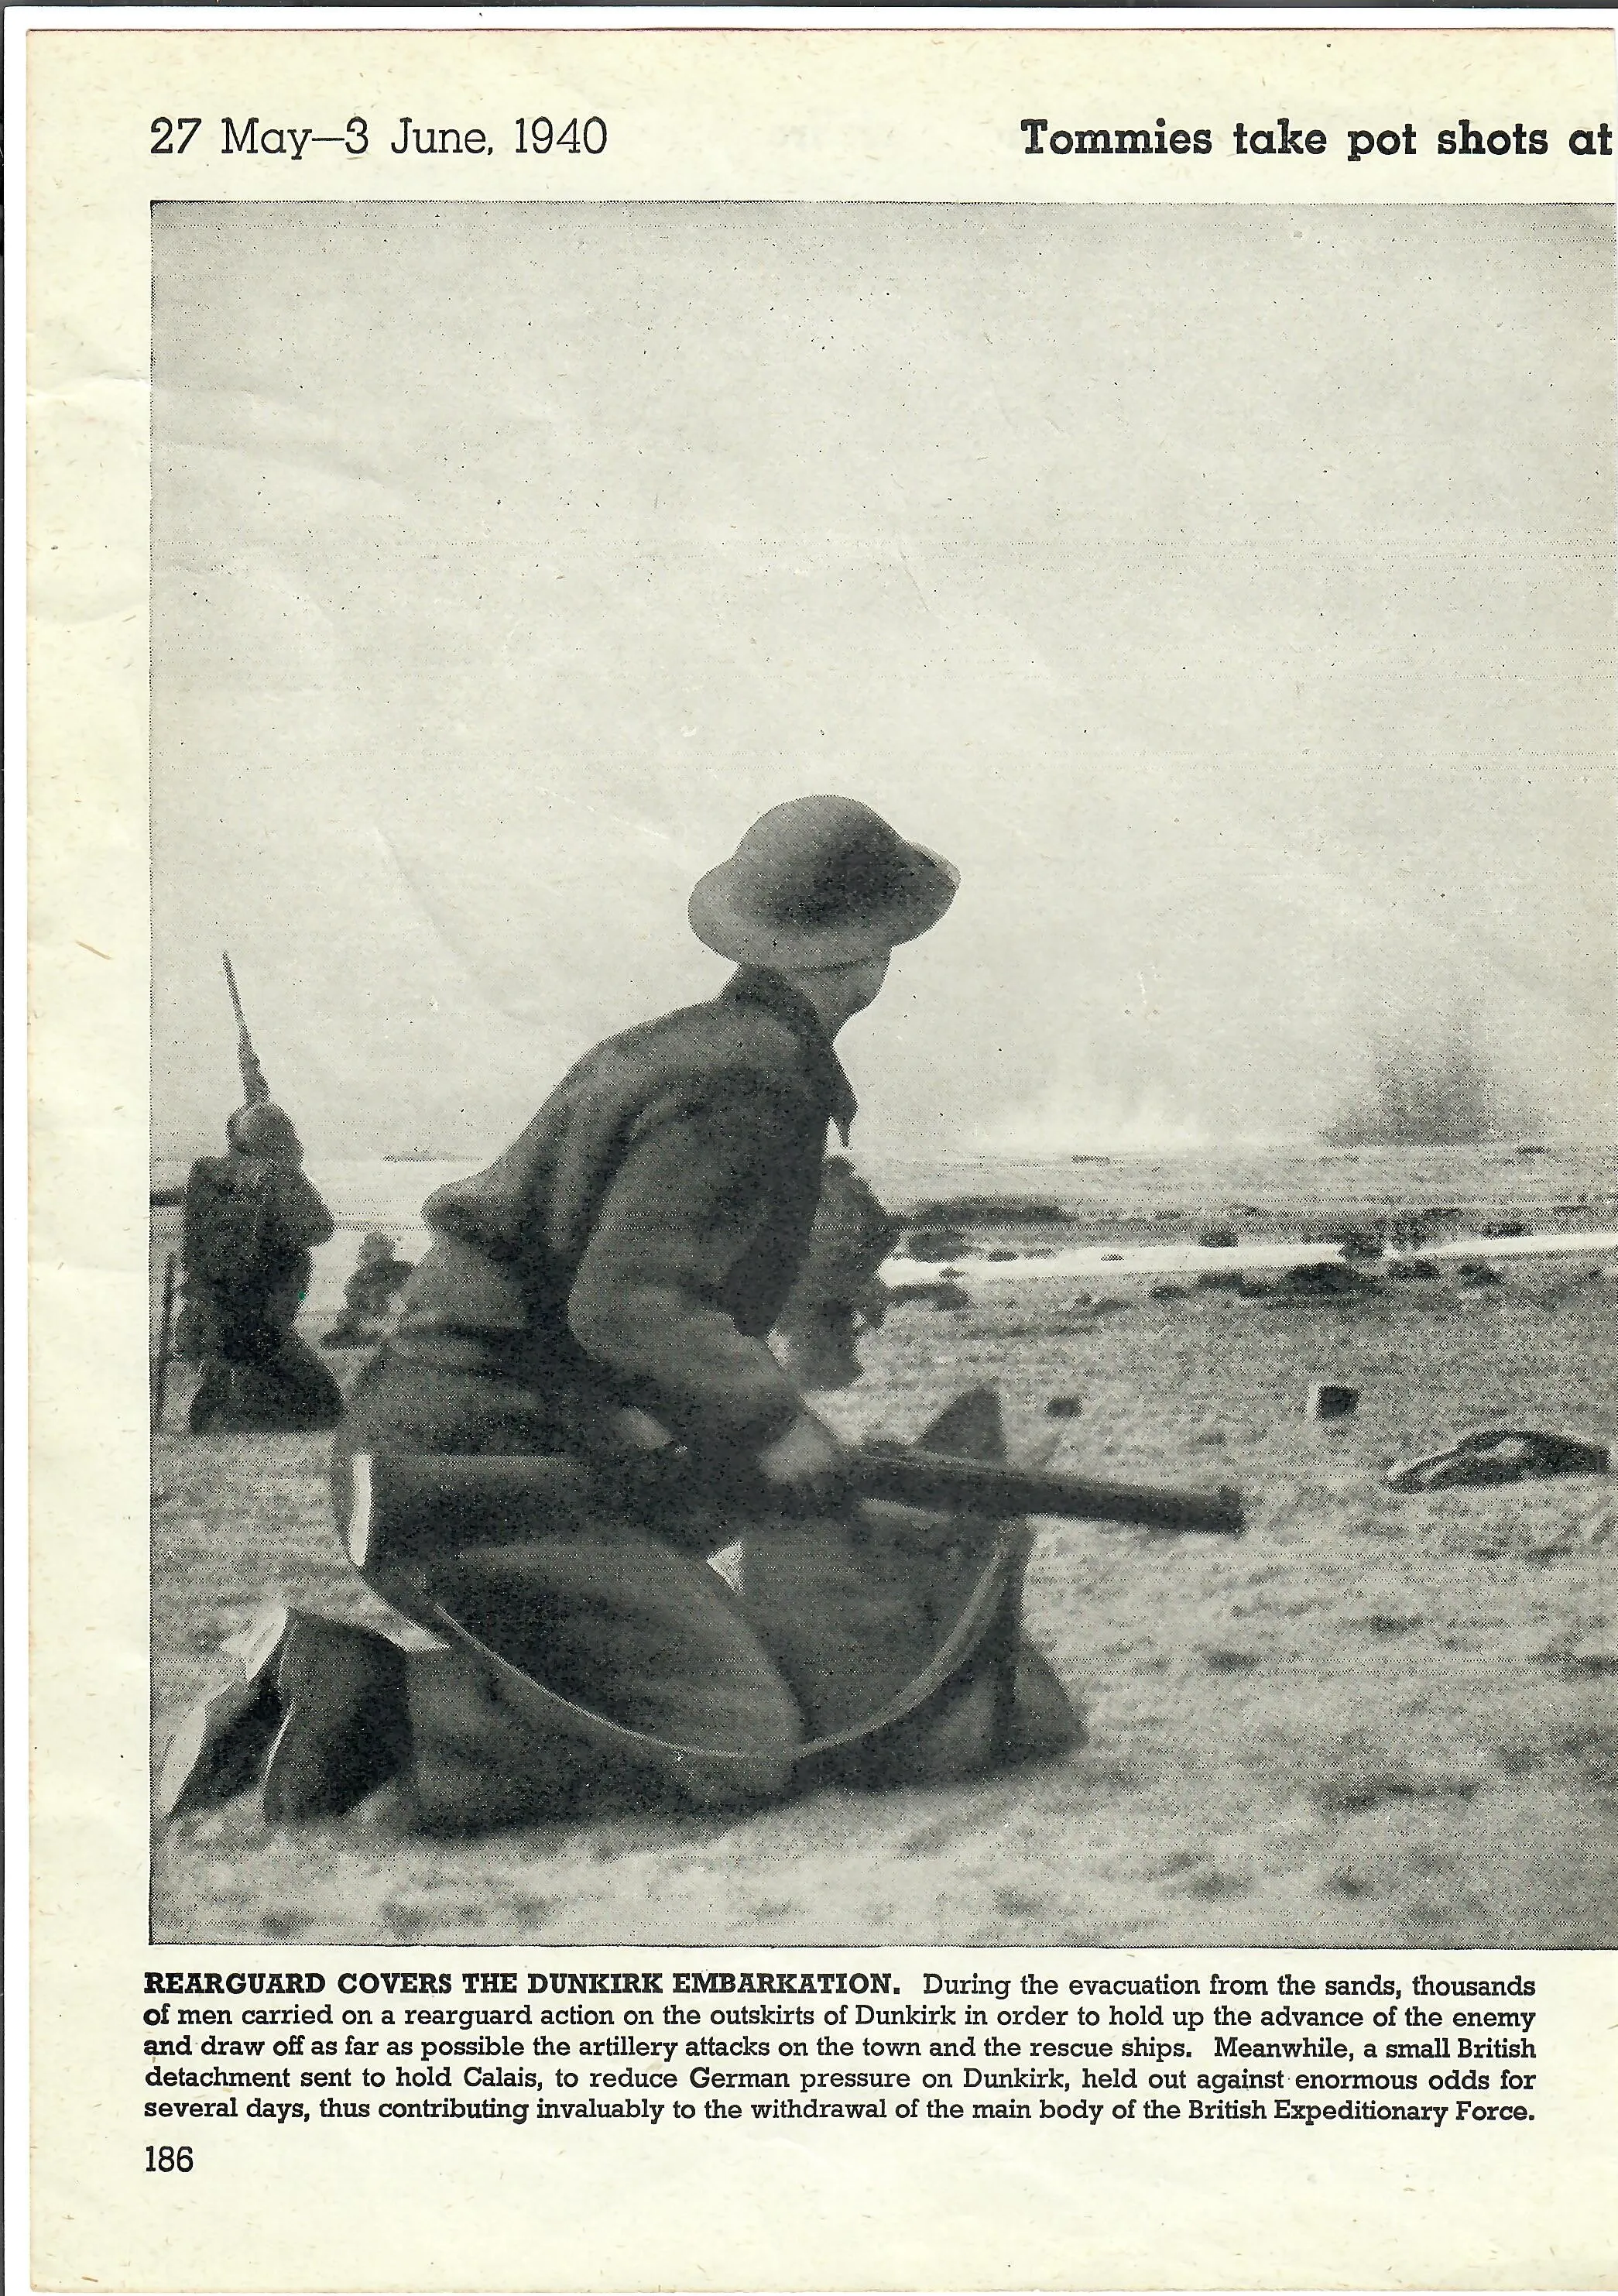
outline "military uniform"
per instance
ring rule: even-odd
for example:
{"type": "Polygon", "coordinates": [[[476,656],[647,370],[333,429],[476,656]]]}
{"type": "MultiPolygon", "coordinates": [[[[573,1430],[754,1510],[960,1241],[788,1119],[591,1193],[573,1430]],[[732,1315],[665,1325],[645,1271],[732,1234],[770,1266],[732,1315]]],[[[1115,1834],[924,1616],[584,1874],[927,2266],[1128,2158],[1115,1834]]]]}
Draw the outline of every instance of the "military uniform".
{"type": "Polygon", "coordinates": [[[404,1288],[398,1332],[353,1399],[350,1431],[404,1427],[441,1376],[470,1382],[466,1448],[476,1448],[479,1411],[501,1422],[519,1390],[564,1444],[584,1441],[616,1409],[642,1407],[681,1439],[707,1449],[756,1451],[799,1412],[800,1398],[764,1343],[793,1286],[815,1216],[828,1123],[847,1134],[854,1097],[814,1011],[780,975],[744,968],[719,997],[610,1038],[576,1064],[511,1148],[485,1172],[439,1191],[423,1209],[433,1242],[404,1288]]]}
{"type": "MultiPolygon", "coordinates": [[[[424,1209],[433,1242],[405,1287],[398,1328],[353,1390],[337,1457],[339,1513],[350,1519],[349,1455],[522,1455],[579,1463],[596,1478],[597,1495],[580,1521],[539,1501],[471,1534],[445,1509],[440,1553],[414,1552],[409,1585],[376,1549],[358,1567],[393,1603],[441,1629],[441,1604],[498,1657],[625,1731],[668,1744],[764,1751],[782,1779],[804,1729],[798,1709],[726,1583],[702,1561],[741,1528],[751,1460],[803,1407],[764,1341],[797,1275],[815,1213],[828,1123],[852,1124],[854,1097],[814,1010],[779,974],[743,968],[719,998],[634,1029],[593,1050],[568,1074],[513,1146],[486,1171],[439,1192],[424,1209]],[[659,1473],[666,1438],[681,1451],[677,1472],[659,1473]]],[[[454,1696],[426,1669],[425,1740],[442,1747],[488,1740],[488,1713],[456,1714],[454,1696]]]]}
{"type": "MultiPolygon", "coordinates": [[[[1017,1602],[1027,1535],[992,1524],[931,1523],[932,1552],[910,1553],[901,1510],[812,1507],[832,1486],[821,1461],[842,1454],[764,1343],[800,1273],[820,1199],[828,1125],[847,1140],[855,1102],[805,974],[838,967],[844,1017],[877,992],[890,947],[936,922],[953,893],[954,873],[848,800],[809,799],[776,809],[692,895],[694,929],[741,967],[720,996],[613,1037],[576,1064],[503,1157],[425,1206],[432,1243],[405,1286],[398,1327],[354,1386],[333,1458],[334,1506],[351,1560],[374,1590],[446,1647],[378,1659],[309,1657],[315,1628],[290,1626],[277,1678],[290,1702],[266,1778],[266,1809],[295,1816],[353,1799],[360,1781],[399,1766],[418,1824],[470,1829],[542,1814],[608,1790],[718,1804],[778,1795],[801,1776],[960,1775],[1017,1751],[1017,1602]],[[298,1752],[298,1699],[315,1715],[334,1745],[328,1795],[284,1780],[320,1769],[298,1752]],[[740,1592],[705,1559],[740,1539],[740,1592]]],[[[183,1807],[224,1743],[205,1718],[165,1788],[165,1807],[183,1807]]],[[[252,1705],[250,1683],[225,1702],[233,1715],[252,1705]]]]}
{"type": "MultiPolygon", "coordinates": [[[[192,1166],[184,1197],[184,1351],[201,1365],[201,1377],[188,1414],[192,1433],[297,1431],[332,1427],[341,1414],[341,1395],[333,1379],[293,1329],[311,1272],[311,1249],[333,1234],[331,1213],[298,1168],[278,1153],[260,1153],[251,1136],[221,1158],[200,1158],[192,1166]]],[[[272,1147],[279,1144],[269,1126],[260,1126],[272,1147]]],[[[249,1112],[275,1118],[281,1111],[266,1108],[249,1112]]]]}
{"type": "Polygon", "coordinates": [[[820,1195],[805,1261],[774,1330],[781,1361],[797,1385],[807,1390],[846,1388],[859,1377],[861,1366],[854,1345],[856,1321],[866,1329],[879,1329],[886,1316],[889,1295],[878,1272],[902,1230],[845,1157],[830,1155],[825,1162],[820,1195]]]}
{"type": "Polygon", "coordinates": [[[395,1299],[412,1272],[412,1264],[396,1259],[390,1237],[375,1232],[363,1239],[356,1267],[345,1285],[345,1306],[341,1316],[327,1332],[321,1344],[331,1350],[372,1346],[383,1336],[395,1299]]]}

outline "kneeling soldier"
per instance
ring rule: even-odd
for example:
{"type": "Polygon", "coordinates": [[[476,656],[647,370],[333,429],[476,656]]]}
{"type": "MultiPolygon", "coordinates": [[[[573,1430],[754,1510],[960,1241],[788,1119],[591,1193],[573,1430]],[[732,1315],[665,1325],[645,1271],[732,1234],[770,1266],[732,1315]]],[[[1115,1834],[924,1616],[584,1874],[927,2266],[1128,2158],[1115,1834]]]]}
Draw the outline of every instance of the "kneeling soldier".
{"type": "Polygon", "coordinates": [[[342,1808],[396,1771],[405,1815],[422,1828],[470,1829],[533,1817],[607,1791],[718,1805],[772,1798],[805,1777],[952,1776],[1071,1742],[1078,1727],[1055,1678],[1017,1641],[1024,1534],[936,1520],[910,1560],[889,1511],[846,1503],[848,1456],[764,1344],[803,1264],[820,1195],[828,1123],[846,1141],[856,1106],[832,1039],[881,990],[892,948],[935,925],[954,898],[957,872],[853,800],[820,795],[770,811],[691,897],[693,931],[740,968],[718,997],[614,1037],[579,1061],[511,1148],[484,1172],[439,1191],[424,1208],[433,1242],[406,1285],[399,1325],[353,1390],[333,1464],[336,1507],[351,1559],[373,1589],[448,1647],[404,1654],[384,1638],[300,1617],[249,1635],[231,1684],[176,1739],[159,1798],[170,1813],[237,1790],[266,1761],[266,1814],[293,1818],[342,1808]],[[756,1561],[735,1592],[705,1559],[740,1538],[756,1561]]]}
{"type": "Polygon", "coordinates": [[[290,1119],[275,1104],[261,1100],[235,1111],[227,1123],[227,1155],[196,1160],[186,1182],[183,1213],[185,1289],[177,1352],[200,1362],[202,1375],[187,1414],[192,1433],[293,1432],[331,1428],[341,1417],[341,1390],[294,1328],[311,1273],[311,1247],[331,1240],[332,1216],[303,1171],[303,1149],[290,1119]]]}

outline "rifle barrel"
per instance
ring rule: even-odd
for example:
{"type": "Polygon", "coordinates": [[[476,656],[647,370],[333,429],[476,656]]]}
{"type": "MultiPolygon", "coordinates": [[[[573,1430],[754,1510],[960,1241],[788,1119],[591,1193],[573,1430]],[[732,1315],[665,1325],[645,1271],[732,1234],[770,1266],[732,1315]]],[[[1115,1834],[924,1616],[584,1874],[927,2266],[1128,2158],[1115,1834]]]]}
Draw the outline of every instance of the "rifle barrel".
{"type": "Polygon", "coordinates": [[[254,1047],[244,1013],[229,952],[222,952],[222,964],[238,1029],[238,1062],[246,1099],[249,1104],[269,1100],[269,1088],[254,1047]]]}
{"type": "Polygon", "coordinates": [[[247,1025],[232,962],[227,951],[222,954],[223,967],[233,1013],[240,1031],[246,1032],[247,1025]]]}
{"type": "Polygon", "coordinates": [[[1228,1485],[1210,1493],[1124,1484],[985,1464],[913,1449],[857,1451],[856,1482],[861,1496],[920,1507],[969,1512],[990,1516],[1053,1515],[1161,1529],[1239,1536],[1245,1524],[1240,1494],[1228,1485]]]}
{"type": "MultiPolygon", "coordinates": [[[[1239,1535],[1244,1526],[1241,1497],[1233,1488],[1197,1492],[1140,1487],[993,1465],[919,1449],[854,1450],[854,1489],[859,1497],[1002,1520],[1025,1514],[1056,1515],[1175,1530],[1239,1535]]],[[[441,1512],[483,1527],[538,1500],[552,1513],[566,1517],[591,1505],[592,1472],[585,1463],[559,1456],[437,1455],[388,1460],[396,1541],[407,1517],[429,1541],[442,1540],[441,1512]]],[[[671,1446],[666,1451],[625,1455],[616,1466],[641,1504],[676,1505],[702,1491],[688,1485],[689,1461],[671,1446]]],[[[773,1502],[762,1486],[751,1494],[754,1503],[767,1510],[773,1502]]]]}

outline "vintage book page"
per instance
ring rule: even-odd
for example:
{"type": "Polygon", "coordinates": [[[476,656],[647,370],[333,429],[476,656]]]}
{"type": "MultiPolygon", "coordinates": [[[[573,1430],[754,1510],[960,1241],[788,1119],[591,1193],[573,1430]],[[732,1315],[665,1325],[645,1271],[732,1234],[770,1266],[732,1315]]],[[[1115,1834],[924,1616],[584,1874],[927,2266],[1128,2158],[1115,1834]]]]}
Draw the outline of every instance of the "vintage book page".
{"type": "Polygon", "coordinates": [[[30,1652],[32,2284],[105,2291],[1610,2287],[1614,2278],[1614,1704],[1618,1334],[1613,696],[1614,53],[1611,14],[1225,24],[1210,14],[895,20],[19,8],[8,12],[12,422],[28,581],[11,586],[12,755],[27,741],[31,1078],[29,1560],[12,1554],[30,1652]]]}

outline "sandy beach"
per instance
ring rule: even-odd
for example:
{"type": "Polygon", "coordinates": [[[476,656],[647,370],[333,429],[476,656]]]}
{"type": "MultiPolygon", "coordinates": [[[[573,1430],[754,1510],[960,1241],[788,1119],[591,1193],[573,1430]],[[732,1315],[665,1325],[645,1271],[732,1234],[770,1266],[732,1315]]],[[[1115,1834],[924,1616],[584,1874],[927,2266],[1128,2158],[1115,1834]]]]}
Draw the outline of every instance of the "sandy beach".
{"type": "MultiPolygon", "coordinates": [[[[811,1944],[949,1943],[1599,1947],[1613,1943],[1618,1776],[1613,1562],[1618,1478],[1589,1475],[1415,1496],[1389,1490],[1385,1467],[1481,1424],[1547,1427],[1607,1444],[1618,1438],[1618,1284],[1596,1203],[1557,1252],[1480,1263],[1451,1253],[1423,1281],[1395,1281],[1385,1259],[1340,1292],[1290,1288],[1285,1267],[1201,1283],[1109,1262],[1083,1286],[1051,1274],[984,1282],[989,1229],[961,1260],[965,1307],[905,1302],[861,1343],[862,1381],[822,1407],[849,1436],[913,1436],[952,1393],[987,1380],[1001,1390],[1014,1455],[1061,1431],[1053,1464],[1118,1479],[1242,1488],[1249,1521],[1241,1541],[1044,1522],[1029,1577],[1028,1628],[1089,1713],[1086,1745],[1051,1767],[963,1787],[866,1795],[830,1792],[746,1816],[620,1815],[458,1843],[404,1841],[356,1817],[273,1834],[247,1800],[176,1824],[154,1849],[153,1939],[811,1944]],[[1358,1413],[1326,1425],[1303,1416],[1308,1387],[1323,1379],[1360,1388],[1358,1413]]],[[[157,1728],[202,1686],[215,1646],[272,1590],[358,1619],[377,1608],[347,1568],[326,1515],[323,1439],[184,1436],[190,1373],[177,1365],[152,1472],[153,1693],[157,1728]]],[[[317,1339],[340,1290],[329,1267],[319,1274],[305,1321],[317,1339]]],[[[158,1214],[153,1267],[173,1242],[173,1214],[158,1214]]]]}

